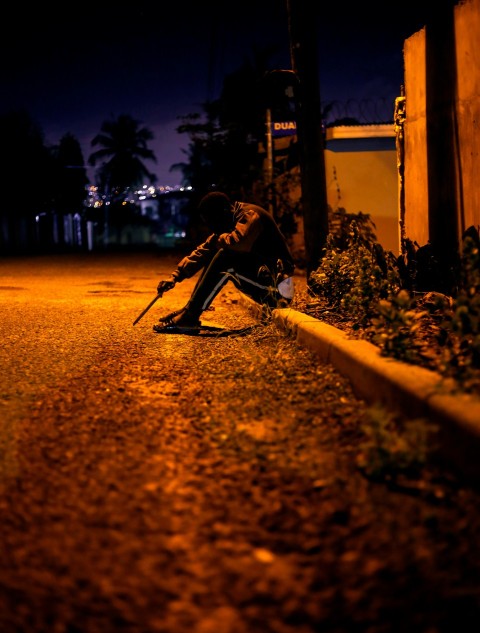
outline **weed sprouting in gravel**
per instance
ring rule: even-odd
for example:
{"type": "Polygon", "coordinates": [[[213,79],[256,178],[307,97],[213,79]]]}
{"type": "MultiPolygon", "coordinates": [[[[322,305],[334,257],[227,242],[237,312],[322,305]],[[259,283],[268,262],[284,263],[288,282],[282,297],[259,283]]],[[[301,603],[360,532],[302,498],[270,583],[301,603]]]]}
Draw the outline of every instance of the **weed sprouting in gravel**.
{"type": "Polygon", "coordinates": [[[402,421],[396,419],[393,413],[378,405],[372,407],[367,411],[368,415],[361,427],[365,437],[364,441],[360,443],[357,458],[357,465],[368,477],[376,480],[395,479],[400,473],[406,473],[412,476],[418,476],[434,446],[432,439],[437,430],[436,426],[421,418],[402,421]]]}

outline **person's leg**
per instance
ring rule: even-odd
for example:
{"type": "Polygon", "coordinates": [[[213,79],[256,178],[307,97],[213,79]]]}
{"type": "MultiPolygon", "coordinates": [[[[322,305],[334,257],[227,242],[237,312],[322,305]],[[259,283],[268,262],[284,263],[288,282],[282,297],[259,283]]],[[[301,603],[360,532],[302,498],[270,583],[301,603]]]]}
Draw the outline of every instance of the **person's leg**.
{"type": "Polygon", "coordinates": [[[207,309],[223,286],[229,281],[231,273],[228,262],[223,250],[219,250],[214,256],[210,262],[202,271],[189,300],[183,308],[175,311],[166,316],[158,320],[166,326],[171,326],[194,327],[199,325],[199,319],[202,312],[207,309]]]}
{"type": "Polygon", "coordinates": [[[211,304],[220,291],[229,280],[235,283],[234,276],[234,269],[232,265],[232,256],[223,250],[219,250],[212,259],[209,265],[204,268],[187,303],[177,316],[174,316],[172,325],[195,325],[199,323],[200,316],[211,304]]]}
{"type": "Polygon", "coordinates": [[[283,297],[280,293],[278,287],[278,279],[275,270],[271,270],[264,266],[250,270],[243,270],[240,266],[235,273],[236,282],[235,285],[242,293],[248,296],[257,303],[272,308],[285,307],[290,303],[290,299],[283,297]]]}
{"type": "Polygon", "coordinates": [[[200,316],[211,304],[225,284],[230,281],[242,292],[258,303],[276,307],[281,304],[282,298],[276,286],[275,272],[267,269],[262,272],[262,266],[248,255],[231,253],[222,249],[214,257],[210,263],[203,271],[186,306],[179,312],[163,319],[164,324],[172,326],[193,326],[198,325],[200,316]]]}

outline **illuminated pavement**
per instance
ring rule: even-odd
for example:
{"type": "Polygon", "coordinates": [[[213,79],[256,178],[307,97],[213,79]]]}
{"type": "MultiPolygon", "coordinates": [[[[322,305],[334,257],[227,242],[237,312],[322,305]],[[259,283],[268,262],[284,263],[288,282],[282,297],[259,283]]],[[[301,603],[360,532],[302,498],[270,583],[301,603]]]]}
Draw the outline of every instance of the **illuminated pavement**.
{"type": "MultiPolygon", "coordinates": [[[[151,328],[159,317],[183,306],[190,295],[194,281],[186,280],[164,295],[132,329],[133,321],[156,295],[156,283],[170,274],[178,260],[177,254],[163,254],[119,255],[105,254],[8,259],[0,263],[2,295],[7,301],[2,305],[2,329],[5,354],[2,361],[4,400],[11,402],[8,388],[18,392],[18,385],[22,383],[22,407],[38,388],[51,385],[92,362],[91,346],[104,346],[107,340],[113,345],[120,334],[131,340],[151,340],[151,328]],[[18,351],[13,355],[8,352],[12,348],[18,351]]],[[[476,398],[448,394],[439,377],[426,370],[381,357],[377,349],[365,341],[351,341],[339,330],[301,313],[290,310],[277,310],[274,314],[277,327],[292,334],[299,344],[315,352],[321,360],[330,363],[350,381],[358,397],[399,410],[411,418],[426,416],[443,428],[445,454],[473,479],[480,480],[480,404],[476,398]]],[[[244,327],[258,322],[259,312],[252,302],[240,296],[232,286],[227,286],[215,303],[214,312],[205,312],[203,320],[214,320],[227,327],[244,327]],[[239,304],[248,309],[239,309],[239,304]]],[[[168,337],[161,344],[166,348],[180,341],[168,337]]],[[[304,289],[306,280],[298,277],[297,283],[304,289]]]]}
{"type": "MultiPolygon", "coordinates": [[[[0,632],[7,633],[304,633],[389,630],[385,622],[393,622],[398,633],[441,629],[442,622],[456,620],[459,595],[470,597],[469,612],[480,618],[480,602],[470,580],[480,574],[480,501],[476,492],[424,477],[420,486],[396,493],[365,478],[356,466],[361,424],[368,407],[353,395],[349,380],[271,327],[244,338],[206,338],[153,334],[152,327],[159,317],[185,304],[195,281],[185,281],[166,294],[134,328],[133,321],[155,295],[158,280],[172,272],[178,257],[96,255],[0,259],[1,320],[0,325],[0,632]]],[[[207,319],[232,328],[257,324],[257,317],[243,306],[236,291],[226,288],[207,319]]],[[[297,324],[278,315],[304,345],[315,345],[325,332],[319,328],[306,338],[308,318],[297,324]]]]}

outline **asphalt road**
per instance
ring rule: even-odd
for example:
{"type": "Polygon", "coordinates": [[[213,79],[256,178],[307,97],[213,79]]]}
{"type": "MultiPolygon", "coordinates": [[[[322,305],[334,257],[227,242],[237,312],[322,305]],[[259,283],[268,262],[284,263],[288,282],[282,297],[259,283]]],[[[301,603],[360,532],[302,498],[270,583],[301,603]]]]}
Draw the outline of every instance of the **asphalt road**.
{"type": "MultiPolygon", "coordinates": [[[[406,632],[449,631],[465,612],[477,623],[480,610],[478,583],[480,564],[480,505],[478,493],[430,477],[399,490],[367,480],[356,467],[366,405],[353,396],[348,381],[268,324],[245,336],[213,337],[155,334],[151,328],[159,317],[185,304],[195,280],[184,281],[160,299],[135,327],[133,321],[156,294],[157,281],[170,273],[178,258],[151,253],[122,255],[94,254],[0,259],[1,320],[0,325],[0,633],[229,633],[406,632]]],[[[231,329],[259,325],[228,286],[204,318],[231,329]]]]}

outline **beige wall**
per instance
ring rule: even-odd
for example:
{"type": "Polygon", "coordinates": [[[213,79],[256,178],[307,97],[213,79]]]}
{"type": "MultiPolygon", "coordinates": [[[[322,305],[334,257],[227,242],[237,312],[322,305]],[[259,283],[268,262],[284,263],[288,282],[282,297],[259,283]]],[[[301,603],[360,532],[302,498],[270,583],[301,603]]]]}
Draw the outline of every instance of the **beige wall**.
{"type": "Polygon", "coordinates": [[[377,240],[384,248],[398,255],[400,246],[398,208],[398,179],[395,149],[353,149],[349,151],[337,151],[328,149],[328,139],[325,154],[325,163],[327,194],[327,200],[332,209],[343,208],[349,213],[357,213],[361,212],[370,216],[376,227],[377,240]]]}
{"type": "Polygon", "coordinates": [[[404,188],[405,200],[405,236],[421,245],[427,244],[429,238],[428,219],[428,207],[427,146],[426,115],[426,67],[425,28],[406,40],[404,47],[404,71],[406,106],[406,115],[404,127],[404,148],[405,170],[404,188]]]}
{"type": "Polygon", "coordinates": [[[457,203],[459,211],[459,225],[461,230],[480,223],[480,0],[472,0],[455,8],[455,34],[457,69],[457,101],[458,145],[461,150],[459,155],[458,174],[459,183],[457,203]]]}
{"type": "MultiPolygon", "coordinates": [[[[327,202],[332,209],[344,208],[348,213],[357,213],[361,212],[370,216],[376,227],[377,240],[385,250],[390,250],[397,256],[400,251],[400,236],[398,208],[398,176],[395,143],[395,129],[393,125],[361,125],[357,126],[340,126],[326,129],[325,170],[327,193],[327,202]]],[[[299,232],[295,239],[295,250],[302,250],[303,228],[300,221],[299,232]]],[[[292,138],[275,139],[275,149],[286,148],[292,138]]],[[[299,190],[289,192],[294,199],[301,195],[299,190]]]]}
{"type": "Polygon", "coordinates": [[[423,245],[435,238],[435,227],[439,238],[443,221],[440,214],[450,212],[450,206],[455,205],[452,227],[457,227],[458,242],[464,230],[471,226],[480,227],[480,0],[465,0],[454,7],[453,46],[447,60],[439,60],[438,51],[443,42],[434,43],[432,50],[437,50],[437,57],[428,55],[428,36],[436,32],[427,25],[404,42],[404,67],[406,114],[404,129],[405,169],[404,185],[405,203],[405,236],[423,245]],[[439,165],[438,156],[449,152],[445,158],[452,167],[449,183],[436,169],[439,165]],[[437,91],[432,82],[433,77],[442,79],[442,73],[450,78],[451,84],[437,91]],[[432,95],[448,95],[445,101],[432,99],[432,95]],[[428,110],[429,95],[431,103],[428,110]]]}

